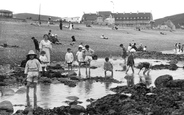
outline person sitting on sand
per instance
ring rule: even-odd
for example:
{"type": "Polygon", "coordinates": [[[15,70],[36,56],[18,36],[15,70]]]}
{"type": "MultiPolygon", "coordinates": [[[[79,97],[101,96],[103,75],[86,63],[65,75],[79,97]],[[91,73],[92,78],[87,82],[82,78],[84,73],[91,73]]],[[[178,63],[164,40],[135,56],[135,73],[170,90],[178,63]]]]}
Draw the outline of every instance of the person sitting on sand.
{"type": "Polygon", "coordinates": [[[127,67],[128,65],[126,72],[127,75],[127,71],[128,73],[130,66],[132,69],[133,74],[134,72],[134,66],[135,66],[133,53],[134,53],[133,49],[131,50],[130,51],[130,55],[128,56],[127,63],[127,67]]]}
{"type": "Polygon", "coordinates": [[[94,50],[93,50],[88,46],[90,45],[85,45],[84,56],[85,57],[84,60],[86,64],[86,76],[88,77],[89,76],[90,78],[90,64],[92,60],[92,56],[94,55],[94,50]],[[89,74],[87,71],[87,67],[89,69],[89,74]],[[89,66],[87,66],[87,65],[88,65],[89,66]]]}
{"type": "Polygon", "coordinates": [[[65,55],[65,60],[68,65],[68,70],[70,70],[71,69],[72,71],[72,64],[74,60],[74,58],[73,53],[72,53],[70,48],[67,48],[67,53],[65,55]]]}
{"type": "Polygon", "coordinates": [[[138,64],[138,68],[140,68],[139,73],[138,71],[138,75],[142,69],[145,68],[145,70],[143,72],[144,76],[147,71],[148,73],[149,74],[151,66],[152,65],[148,62],[142,62],[138,64]]]}
{"type": "Polygon", "coordinates": [[[146,45],[143,49],[143,51],[147,51],[147,47],[146,45]]]}
{"type": "Polygon", "coordinates": [[[29,57],[29,59],[26,64],[24,73],[27,77],[27,93],[26,91],[27,99],[27,106],[30,106],[29,95],[29,89],[31,85],[33,85],[34,91],[34,106],[36,109],[37,105],[36,102],[37,104],[36,90],[37,90],[36,86],[38,81],[38,79],[41,69],[41,65],[39,61],[38,60],[37,58],[36,60],[36,55],[34,51],[32,50],[30,50],[27,56],[29,57]]]}
{"type": "Polygon", "coordinates": [[[104,64],[104,69],[105,71],[104,72],[106,78],[107,76],[106,74],[108,70],[109,71],[111,72],[111,77],[113,77],[113,66],[111,62],[109,62],[109,58],[107,57],[106,56],[104,64]]]}
{"type": "Polygon", "coordinates": [[[101,38],[102,39],[108,39],[108,37],[105,37],[102,33],[101,38]]]}
{"type": "Polygon", "coordinates": [[[78,63],[79,63],[79,76],[81,76],[80,68],[82,63],[84,63],[84,55],[83,50],[81,45],[80,47],[79,45],[78,50],[76,54],[78,63]]]}

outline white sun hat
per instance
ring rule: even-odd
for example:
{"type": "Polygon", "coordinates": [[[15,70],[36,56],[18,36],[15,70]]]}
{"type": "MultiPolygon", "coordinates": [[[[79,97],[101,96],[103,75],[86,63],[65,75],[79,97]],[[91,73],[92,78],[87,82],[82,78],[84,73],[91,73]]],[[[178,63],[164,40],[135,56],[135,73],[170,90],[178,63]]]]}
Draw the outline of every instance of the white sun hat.
{"type": "Polygon", "coordinates": [[[36,53],[32,50],[31,49],[28,53],[28,55],[36,55],[36,53]]]}

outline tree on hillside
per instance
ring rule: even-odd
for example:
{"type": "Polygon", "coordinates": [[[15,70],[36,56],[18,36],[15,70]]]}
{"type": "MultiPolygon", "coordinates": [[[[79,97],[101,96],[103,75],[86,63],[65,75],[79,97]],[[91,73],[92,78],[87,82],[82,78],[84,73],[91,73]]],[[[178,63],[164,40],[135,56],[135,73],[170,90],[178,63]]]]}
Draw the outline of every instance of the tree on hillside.
{"type": "Polygon", "coordinates": [[[171,20],[167,20],[167,21],[163,23],[168,26],[172,31],[176,30],[176,28],[174,24],[173,24],[171,20]]]}

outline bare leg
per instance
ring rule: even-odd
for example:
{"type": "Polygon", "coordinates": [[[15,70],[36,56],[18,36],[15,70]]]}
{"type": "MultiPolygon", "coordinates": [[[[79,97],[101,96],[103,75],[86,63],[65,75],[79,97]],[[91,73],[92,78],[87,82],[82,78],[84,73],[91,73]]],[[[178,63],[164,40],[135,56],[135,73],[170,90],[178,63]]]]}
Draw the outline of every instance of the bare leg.
{"type": "Polygon", "coordinates": [[[34,83],[34,108],[38,107],[37,106],[37,96],[36,94],[37,90],[37,85],[38,84],[34,83]]]}
{"type": "Polygon", "coordinates": [[[26,95],[27,103],[27,107],[30,107],[30,103],[29,90],[29,85],[28,87],[29,83],[28,82],[27,87],[26,95]]]}
{"type": "Polygon", "coordinates": [[[81,63],[79,61],[79,76],[81,76],[81,72],[80,69],[81,63]]]}
{"type": "Polygon", "coordinates": [[[145,76],[145,73],[149,70],[145,68],[144,72],[143,73],[145,76]]]}
{"type": "Polygon", "coordinates": [[[104,71],[104,74],[106,78],[106,71],[104,71]]]}
{"type": "Polygon", "coordinates": [[[88,65],[89,71],[89,77],[91,77],[90,65],[90,61],[89,63],[89,67],[88,65]]]}
{"type": "Polygon", "coordinates": [[[113,79],[113,70],[110,72],[112,73],[111,76],[113,79]]]}
{"type": "Polygon", "coordinates": [[[126,75],[129,70],[130,66],[128,66],[126,71],[126,75]]]}
{"type": "Polygon", "coordinates": [[[88,77],[87,70],[87,63],[85,67],[86,67],[86,77],[88,77]]]}
{"type": "Polygon", "coordinates": [[[134,67],[132,66],[131,66],[133,74],[134,72],[134,67]]]}

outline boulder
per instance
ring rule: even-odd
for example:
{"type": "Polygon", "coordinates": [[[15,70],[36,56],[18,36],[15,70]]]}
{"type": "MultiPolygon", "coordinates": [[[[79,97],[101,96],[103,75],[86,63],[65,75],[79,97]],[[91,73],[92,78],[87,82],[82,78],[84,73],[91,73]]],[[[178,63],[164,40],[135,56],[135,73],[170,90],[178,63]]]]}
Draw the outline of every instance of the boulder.
{"type": "Polygon", "coordinates": [[[166,87],[173,88],[177,88],[184,89],[184,80],[176,79],[178,80],[172,80],[167,82],[166,87]]]}
{"type": "Polygon", "coordinates": [[[154,83],[157,88],[161,88],[166,87],[167,83],[168,82],[173,80],[173,77],[170,75],[164,75],[160,76],[156,79],[154,83]]]}
{"type": "Polygon", "coordinates": [[[79,105],[71,105],[71,109],[79,112],[85,112],[85,108],[83,106],[79,105]]]}
{"type": "Polygon", "coordinates": [[[26,92],[26,88],[24,87],[23,87],[19,89],[14,93],[21,94],[22,94],[26,92]]]}
{"type": "Polygon", "coordinates": [[[13,107],[12,103],[9,101],[4,101],[0,103],[0,111],[5,111],[9,113],[13,113],[14,110],[13,107]]]}
{"type": "Polygon", "coordinates": [[[1,88],[2,94],[2,96],[10,96],[15,94],[14,90],[12,89],[7,88],[3,88],[2,90],[1,88]]]}

